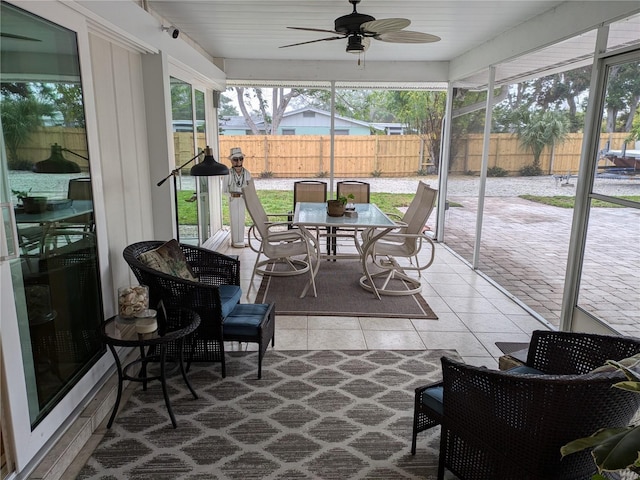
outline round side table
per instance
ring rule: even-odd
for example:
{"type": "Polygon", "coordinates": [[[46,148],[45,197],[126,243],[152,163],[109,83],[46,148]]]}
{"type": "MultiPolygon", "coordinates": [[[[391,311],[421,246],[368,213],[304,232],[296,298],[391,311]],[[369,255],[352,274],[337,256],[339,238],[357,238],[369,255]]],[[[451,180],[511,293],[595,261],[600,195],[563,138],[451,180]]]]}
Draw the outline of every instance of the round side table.
{"type": "Polygon", "coordinates": [[[182,350],[185,337],[196,330],[200,323],[200,318],[197,313],[186,309],[167,310],[166,319],[159,312],[158,325],[158,330],[150,333],[137,333],[135,325],[135,319],[127,319],[115,316],[108,319],[101,325],[101,336],[104,343],[108,346],[114,357],[118,374],[118,385],[117,396],[107,428],[111,428],[117,413],[122,394],[123,380],[141,382],[145,391],[148,381],[157,380],[161,382],[164,398],[173,427],[177,428],[177,424],[172,409],[166,386],[166,345],[170,342],[177,342],[179,354],[179,366],[183,378],[194,398],[198,397],[187,377],[184,366],[182,350]],[[116,345],[141,349],[139,358],[123,366],[115,349],[116,345]],[[160,362],[160,374],[149,376],[147,372],[147,365],[151,362],[160,362]],[[137,365],[141,369],[135,374],[128,373],[137,365]]]}

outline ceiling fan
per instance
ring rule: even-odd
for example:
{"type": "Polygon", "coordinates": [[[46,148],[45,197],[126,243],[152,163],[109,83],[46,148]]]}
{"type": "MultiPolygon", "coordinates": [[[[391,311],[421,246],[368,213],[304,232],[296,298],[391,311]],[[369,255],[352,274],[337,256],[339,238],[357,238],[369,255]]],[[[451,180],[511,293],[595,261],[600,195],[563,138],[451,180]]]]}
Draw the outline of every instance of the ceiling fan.
{"type": "Polygon", "coordinates": [[[302,27],[286,27],[290,29],[331,33],[339,35],[282,46],[279,48],[284,48],[324,41],[347,39],[346,51],[352,53],[360,53],[366,51],[370,43],[371,38],[385,42],[400,43],[427,43],[440,41],[440,37],[420,32],[402,30],[411,24],[410,20],[402,18],[392,18],[377,20],[370,15],[358,13],[355,6],[362,0],[348,0],[354,7],[352,13],[335,19],[334,30],[302,27]]]}

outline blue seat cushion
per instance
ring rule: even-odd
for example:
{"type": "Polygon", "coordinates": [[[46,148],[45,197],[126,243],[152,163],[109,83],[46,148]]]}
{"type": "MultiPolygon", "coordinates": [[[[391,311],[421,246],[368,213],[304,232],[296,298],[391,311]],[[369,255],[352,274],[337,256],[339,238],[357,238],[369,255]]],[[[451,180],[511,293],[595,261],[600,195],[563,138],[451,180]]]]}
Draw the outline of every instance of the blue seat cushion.
{"type": "Polygon", "coordinates": [[[525,365],[521,365],[507,370],[505,371],[506,373],[527,374],[544,374],[544,372],[534,368],[525,365]]]}
{"type": "Polygon", "coordinates": [[[222,306],[222,314],[223,318],[231,314],[231,313],[238,303],[242,295],[242,291],[240,287],[236,285],[220,285],[219,290],[222,306]]]}
{"type": "Polygon", "coordinates": [[[265,317],[270,304],[238,304],[233,310],[225,319],[223,325],[224,335],[229,335],[254,336],[258,339],[259,326],[265,317]]]}
{"type": "Polygon", "coordinates": [[[443,415],[443,386],[435,386],[427,389],[423,392],[421,400],[422,404],[430,408],[438,413],[439,415],[443,415]]]}

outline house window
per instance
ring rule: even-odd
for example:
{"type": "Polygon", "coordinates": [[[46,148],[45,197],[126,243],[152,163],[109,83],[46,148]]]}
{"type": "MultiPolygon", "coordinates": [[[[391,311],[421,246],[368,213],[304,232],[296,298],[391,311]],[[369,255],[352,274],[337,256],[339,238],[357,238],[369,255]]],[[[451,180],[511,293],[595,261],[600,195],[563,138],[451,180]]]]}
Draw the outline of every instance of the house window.
{"type": "Polygon", "coordinates": [[[334,131],[334,135],[349,135],[349,129],[335,129],[334,131]]]}
{"type": "Polygon", "coordinates": [[[282,131],[282,135],[295,135],[295,129],[287,128],[283,128],[282,131]]]}

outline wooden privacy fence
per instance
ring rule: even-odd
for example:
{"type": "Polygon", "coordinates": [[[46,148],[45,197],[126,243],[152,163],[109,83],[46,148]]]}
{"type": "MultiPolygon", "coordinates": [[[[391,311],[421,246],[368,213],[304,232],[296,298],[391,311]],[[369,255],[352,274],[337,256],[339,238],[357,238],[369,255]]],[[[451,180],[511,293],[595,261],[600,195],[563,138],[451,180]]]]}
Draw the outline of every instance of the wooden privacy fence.
{"type": "MultiPolygon", "coordinates": [[[[265,175],[283,178],[311,178],[329,175],[331,156],[330,136],[302,136],[219,136],[220,162],[230,165],[227,155],[232,147],[241,147],[245,157],[245,167],[255,176],[265,175]]],[[[416,135],[388,136],[336,136],[334,142],[334,175],[338,177],[353,178],[378,176],[391,177],[415,176],[420,171],[425,171],[435,163],[426,156],[427,149],[423,139],[416,135]]],[[[27,145],[20,150],[21,159],[35,162],[48,158],[52,143],[57,143],[82,155],[87,155],[85,134],[84,129],[56,127],[43,127],[32,134],[27,145]]],[[[532,164],[534,155],[522,149],[516,137],[509,134],[491,134],[488,165],[504,169],[511,175],[517,175],[522,167],[532,164]]],[[[582,133],[570,134],[564,142],[553,149],[544,149],[540,159],[540,166],[544,174],[557,174],[576,173],[579,167],[582,144],[582,133]]],[[[450,164],[450,172],[454,174],[477,174],[481,167],[483,136],[479,134],[471,134],[460,139],[452,150],[456,153],[450,164]]],[[[177,166],[193,156],[193,134],[188,132],[174,132],[174,143],[177,166]]],[[[600,141],[601,150],[610,139],[612,149],[620,149],[628,133],[602,133],[600,141]]],[[[84,171],[88,169],[88,162],[66,153],[68,159],[78,162],[84,171]]],[[[205,147],[204,134],[198,134],[198,145],[205,147]]]]}
{"type": "MultiPolygon", "coordinates": [[[[304,178],[327,176],[330,168],[330,136],[220,136],[220,149],[223,163],[231,147],[241,147],[245,157],[245,167],[255,175],[264,174],[287,178],[304,178]]],[[[336,136],[334,142],[334,176],[352,178],[376,176],[393,177],[412,176],[434,164],[431,158],[421,158],[421,152],[427,151],[423,139],[414,135],[396,136],[336,136]]],[[[522,149],[516,137],[510,134],[491,134],[488,167],[501,167],[511,175],[517,175],[521,168],[533,163],[533,154],[522,149]]],[[[544,174],[557,174],[576,173],[579,167],[583,134],[570,134],[562,144],[544,150],[540,158],[540,166],[544,174]]],[[[477,174],[481,168],[483,138],[482,134],[470,134],[458,141],[449,171],[454,174],[477,174]]],[[[620,148],[628,133],[601,134],[601,149],[609,139],[613,148],[620,148]]]]}

